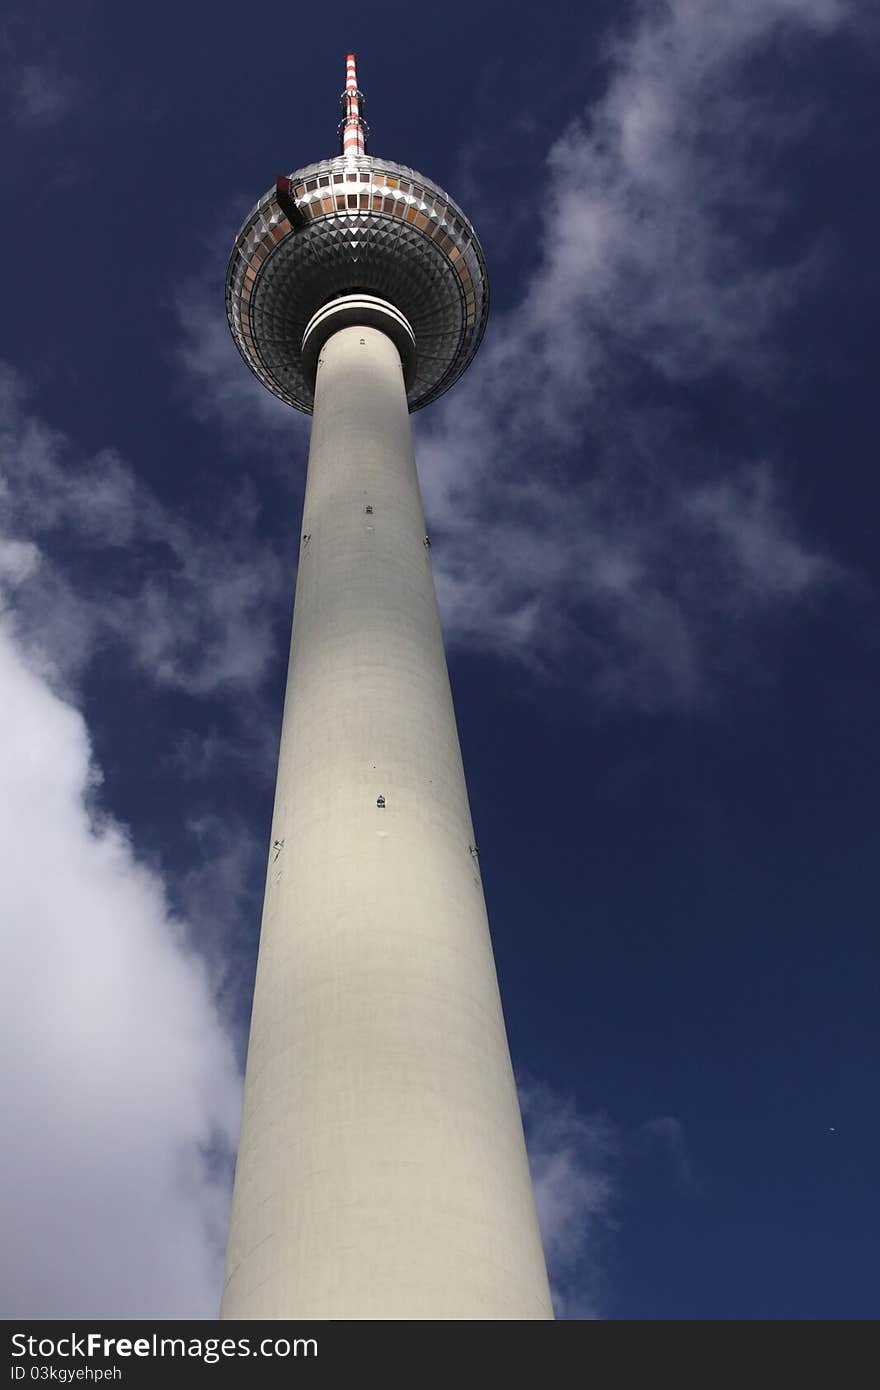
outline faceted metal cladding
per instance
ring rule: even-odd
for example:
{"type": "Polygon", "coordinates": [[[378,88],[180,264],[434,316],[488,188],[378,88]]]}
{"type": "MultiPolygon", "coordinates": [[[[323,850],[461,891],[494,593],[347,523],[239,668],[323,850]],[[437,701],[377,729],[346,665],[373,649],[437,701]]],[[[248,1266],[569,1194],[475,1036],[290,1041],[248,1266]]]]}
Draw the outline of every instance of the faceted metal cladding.
{"type": "Polygon", "coordinates": [[[392,303],[410,323],[416,342],[416,371],[406,393],[410,411],[421,408],[448,390],[468,366],[482,338],[488,313],[488,281],[481,247],[469,220],[448,195],[433,182],[408,167],[367,155],[341,156],[304,167],[290,176],[298,226],[280,207],[274,188],[261,198],[236,238],[227,272],[226,303],[231,332],[246,363],[267,388],[290,405],[310,413],[314,404],[312,386],[304,374],[301,347],[305,328],[317,311],[334,298],[360,291],[392,303]]]}

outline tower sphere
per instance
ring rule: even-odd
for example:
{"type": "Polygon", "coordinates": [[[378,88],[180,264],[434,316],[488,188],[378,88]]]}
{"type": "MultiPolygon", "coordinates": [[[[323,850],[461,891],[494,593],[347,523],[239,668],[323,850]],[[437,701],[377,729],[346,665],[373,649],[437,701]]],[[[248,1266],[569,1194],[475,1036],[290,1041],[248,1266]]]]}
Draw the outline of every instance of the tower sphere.
{"type": "Polygon", "coordinates": [[[388,302],[404,315],[415,338],[415,363],[406,385],[410,412],[430,403],[451,387],[471,362],[484,332],[490,302],[484,256],[471,222],[446,192],[419,172],[391,161],[356,152],[299,168],[260,199],[235,239],[226,277],[226,305],[231,332],[247,365],[272,393],[295,408],[312,413],[314,380],[302,352],[305,330],[320,308],[339,297],[364,293],[388,302]]]}

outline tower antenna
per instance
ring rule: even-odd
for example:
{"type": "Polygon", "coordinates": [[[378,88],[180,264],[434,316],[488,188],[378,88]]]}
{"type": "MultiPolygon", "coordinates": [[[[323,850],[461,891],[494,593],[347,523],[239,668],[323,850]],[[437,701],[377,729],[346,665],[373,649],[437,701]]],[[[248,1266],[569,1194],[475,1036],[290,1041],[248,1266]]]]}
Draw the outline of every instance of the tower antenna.
{"type": "Polygon", "coordinates": [[[338,128],[342,154],[346,156],[364,155],[366,151],[366,140],[369,133],[369,128],[361,113],[364,105],[364,94],[358,89],[356,73],[356,58],[354,53],[348,53],[346,59],[346,86],[340,97],[343,116],[338,128]]]}

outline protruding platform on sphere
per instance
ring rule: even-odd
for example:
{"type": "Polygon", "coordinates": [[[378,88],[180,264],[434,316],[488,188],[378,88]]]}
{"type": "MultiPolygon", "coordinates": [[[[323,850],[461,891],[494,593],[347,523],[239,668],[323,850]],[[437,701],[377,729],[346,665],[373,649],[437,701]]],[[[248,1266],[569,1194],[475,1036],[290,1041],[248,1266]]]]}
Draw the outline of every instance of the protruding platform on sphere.
{"type": "Polygon", "coordinates": [[[415,377],[416,361],[416,348],[413,330],[403,314],[386,301],[367,294],[351,294],[332,301],[319,310],[309,322],[303,335],[301,358],[304,379],[314,392],[319,353],[331,335],[342,328],[350,326],[364,326],[377,328],[386,334],[395,344],[401,359],[406,387],[410,387],[415,377]]]}

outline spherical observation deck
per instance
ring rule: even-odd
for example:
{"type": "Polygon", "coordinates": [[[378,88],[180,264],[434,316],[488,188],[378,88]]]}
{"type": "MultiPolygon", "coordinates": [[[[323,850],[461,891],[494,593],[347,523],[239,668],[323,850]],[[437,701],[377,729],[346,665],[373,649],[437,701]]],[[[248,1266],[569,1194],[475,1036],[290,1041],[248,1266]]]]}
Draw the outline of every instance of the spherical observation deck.
{"type": "Polygon", "coordinates": [[[405,316],[415,336],[415,362],[406,393],[410,410],[416,410],[445,393],[465,370],[481,341],[488,313],[488,281],[482,251],[472,225],[448,194],[418,172],[387,160],[359,154],[340,156],[301,168],[291,175],[289,196],[271,189],[257,204],[236,238],[227,271],[226,301],[230,330],[245,361],[262,383],[282,400],[307,413],[313,408],[313,381],[302,354],[303,335],[312,317],[329,301],[359,292],[387,301],[405,316]]]}

